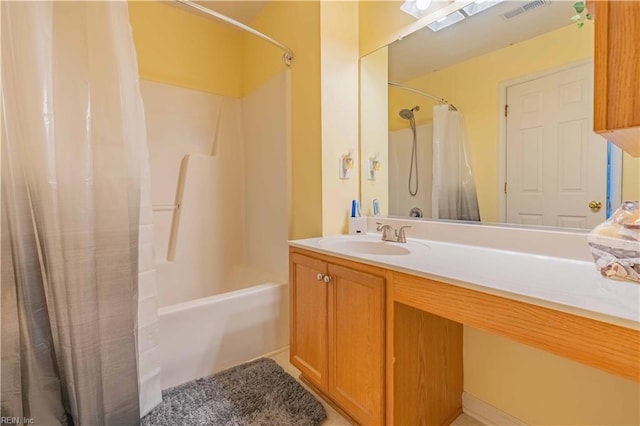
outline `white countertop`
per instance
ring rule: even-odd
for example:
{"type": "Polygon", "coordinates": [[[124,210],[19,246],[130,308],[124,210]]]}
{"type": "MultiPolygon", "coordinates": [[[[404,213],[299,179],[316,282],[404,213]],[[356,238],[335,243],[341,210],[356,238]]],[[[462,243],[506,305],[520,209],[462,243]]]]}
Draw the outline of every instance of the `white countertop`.
{"type": "Polygon", "coordinates": [[[362,238],[370,240],[381,239],[379,235],[369,234],[365,236],[332,236],[290,241],[291,246],[309,250],[436,280],[569,313],[634,329],[640,329],[640,284],[606,279],[596,269],[594,263],[569,259],[475,246],[409,238],[408,245],[397,243],[385,243],[411,248],[411,253],[404,255],[378,255],[354,253],[328,247],[321,240],[362,238]]]}

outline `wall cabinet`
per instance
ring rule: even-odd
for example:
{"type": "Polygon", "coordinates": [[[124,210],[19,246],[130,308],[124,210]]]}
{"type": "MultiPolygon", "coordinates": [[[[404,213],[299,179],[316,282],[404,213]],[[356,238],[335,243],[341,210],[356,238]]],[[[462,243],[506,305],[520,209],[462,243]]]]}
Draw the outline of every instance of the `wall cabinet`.
{"type": "Polygon", "coordinates": [[[290,251],[290,276],[291,318],[290,353],[291,363],[301,371],[303,379],[312,385],[330,401],[358,423],[364,425],[379,425],[384,423],[384,416],[385,282],[383,273],[378,274],[376,268],[329,258],[316,253],[296,251],[290,251]]]}
{"type": "Polygon", "coordinates": [[[640,20],[640,1],[596,1],[588,3],[589,10],[594,11],[595,28],[594,53],[594,131],[614,143],[634,157],[640,156],[640,32],[637,25],[640,20]]]}

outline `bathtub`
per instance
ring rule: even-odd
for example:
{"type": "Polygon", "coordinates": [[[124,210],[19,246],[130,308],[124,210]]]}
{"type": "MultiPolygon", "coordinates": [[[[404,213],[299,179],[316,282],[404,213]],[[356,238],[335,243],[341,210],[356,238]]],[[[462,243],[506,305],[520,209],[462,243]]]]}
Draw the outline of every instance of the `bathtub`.
{"type": "Polygon", "coordinates": [[[288,284],[264,283],[240,290],[194,300],[163,307],[158,310],[159,323],[160,373],[161,388],[165,389],[198,378],[205,376],[282,348],[288,345],[289,310],[288,305],[288,284]]]}

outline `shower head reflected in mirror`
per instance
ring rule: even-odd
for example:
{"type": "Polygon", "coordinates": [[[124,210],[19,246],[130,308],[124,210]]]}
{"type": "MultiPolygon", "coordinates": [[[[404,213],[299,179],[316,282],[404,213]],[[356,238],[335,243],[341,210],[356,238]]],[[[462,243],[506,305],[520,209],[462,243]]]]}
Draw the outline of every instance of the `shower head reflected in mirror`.
{"type": "Polygon", "coordinates": [[[409,194],[414,197],[418,191],[418,173],[417,150],[417,140],[416,123],[414,115],[414,111],[417,112],[421,108],[417,105],[410,109],[402,109],[398,112],[400,117],[409,121],[410,127],[412,131],[412,143],[409,175],[408,184],[409,194]]]}
{"type": "Polygon", "coordinates": [[[418,111],[421,109],[420,108],[417,104],[416,106],[410,109],[403,109],[399,111],[399,116],[404,119],[410,120],[410,119],[414,118],[414,111],[418,111]]]}

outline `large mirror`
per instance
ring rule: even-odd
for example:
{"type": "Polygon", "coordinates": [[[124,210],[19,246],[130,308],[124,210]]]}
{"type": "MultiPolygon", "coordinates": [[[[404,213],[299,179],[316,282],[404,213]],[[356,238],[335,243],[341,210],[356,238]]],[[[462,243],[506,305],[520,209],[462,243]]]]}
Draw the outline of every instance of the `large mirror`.
{"type": "MultiPolygon", "coordinates": [[[[486,0],[473,3],[453,16],[433,23],[433,29],[425,27],[361,59],[361,194],[366,213],[372,214],[373,199],[378,200],[381,215],[446,219],[479,220],[483,222],[590,229],[604,220],[608,210],[616,208],[622,200],[640,198],[639,161],[624,154],[592,132],[593,78],[593,22],[587,22],[581,29],[569,20],[574,13],[573,2],[540,0],[531,2],[486,0]],[[490,6],[478,13],[472,9],[490,6]]],[[[432,7],[441,7],[443,3],[433,2],[432,7]]]]}

